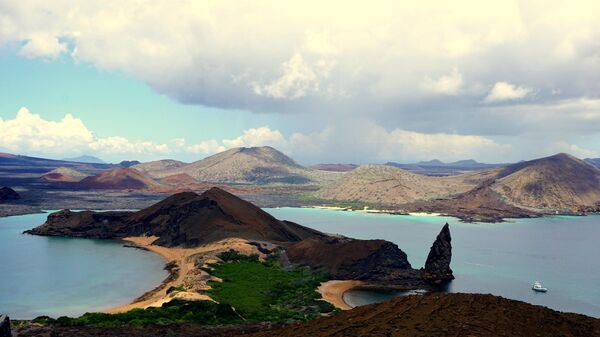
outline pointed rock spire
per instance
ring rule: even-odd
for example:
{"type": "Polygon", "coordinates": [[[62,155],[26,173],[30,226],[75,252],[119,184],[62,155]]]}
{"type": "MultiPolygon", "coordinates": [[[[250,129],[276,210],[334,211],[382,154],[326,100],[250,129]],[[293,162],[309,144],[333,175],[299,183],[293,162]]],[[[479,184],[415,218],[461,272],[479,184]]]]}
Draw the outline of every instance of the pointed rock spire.
{"type": "Polygon", "coordinates": [[[450,266],[452,254],[451,237],[448,223],[446,223],[438,235],[431,248],[421,275],[424,280],[430,283],[438,284],[449,281],[454,279],[453,272],[450,266]]]}

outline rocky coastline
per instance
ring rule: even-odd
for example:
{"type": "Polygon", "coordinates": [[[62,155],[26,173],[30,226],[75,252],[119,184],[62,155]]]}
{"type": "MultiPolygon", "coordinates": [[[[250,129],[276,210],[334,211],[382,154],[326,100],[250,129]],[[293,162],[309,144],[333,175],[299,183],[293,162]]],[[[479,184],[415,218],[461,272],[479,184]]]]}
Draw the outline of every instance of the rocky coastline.
{"type": "Polygon", "coordinates": [[[128,237],[153,237],[151,245],[174,249],[199,247],[229,238],[239,238],[250,241],[264,242],[278,249],[287,261],[294,265],[307,266],[324,274],[333,280],[355,280],[374,285],[386,285],[406,289],[427,289],[452,279],[449,265],[451,258],[449,227],[445,225],[432,248],[431,260],[425,272],[412,267],[405,253],[395,244],[382,240],[361,240],[329,235],[291,222],[278,220],[254,205],[218,188],[214,188],[200,195],[189,192],[175,194],[156,204],[136,212],[96,212],[88,211],[76,212],[65,210],[50,214],[44,224],[26,232],[33,235],[62,236],[101,239],[122,239],[128,237]]]}

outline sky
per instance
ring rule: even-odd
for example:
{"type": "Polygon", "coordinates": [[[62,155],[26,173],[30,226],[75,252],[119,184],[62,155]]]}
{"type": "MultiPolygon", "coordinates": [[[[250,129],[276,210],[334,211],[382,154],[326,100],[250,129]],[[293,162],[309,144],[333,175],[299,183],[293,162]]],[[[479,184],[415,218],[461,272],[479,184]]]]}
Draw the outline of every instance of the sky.
{"type": "Polygon", "coordinates": [[[600,1],[375,1],[363,2],[319,1],[136,1],[0,0],[0,151],[62,159],[87,153],[112,162],[135,159],[145,161],[166,158],[194,161],[231,147],[273,145],[303,164],[406,162],[435,159],[450,161],[470,158],[486,162],[508,162],[566,152],[581,158],[600,156],[600,1]]]}

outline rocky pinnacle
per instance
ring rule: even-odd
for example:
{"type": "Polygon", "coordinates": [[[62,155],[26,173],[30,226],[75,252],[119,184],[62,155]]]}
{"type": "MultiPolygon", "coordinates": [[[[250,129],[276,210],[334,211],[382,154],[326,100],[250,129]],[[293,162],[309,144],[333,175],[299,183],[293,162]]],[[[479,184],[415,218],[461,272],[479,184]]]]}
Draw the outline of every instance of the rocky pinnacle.
{"type": "Polygon", "coordinates": [[[452,254],[451,237],[448,223],[446,223],[438,235],[431,248],[426,261],[425,267],[422,271],[422,278],[426,281],[431,283],[438,284],[449,281],[454,279],[453,272],[450,266],[452,254]]]}

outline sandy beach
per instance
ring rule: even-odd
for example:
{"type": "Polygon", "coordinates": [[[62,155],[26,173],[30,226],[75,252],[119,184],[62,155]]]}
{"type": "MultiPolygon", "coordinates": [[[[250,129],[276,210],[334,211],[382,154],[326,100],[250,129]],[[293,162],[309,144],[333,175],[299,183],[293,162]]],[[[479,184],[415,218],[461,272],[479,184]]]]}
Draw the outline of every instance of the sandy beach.
{"type": "Polygon", "coordinates": [[[247,240],[232,238],[194,248],[165,247],[151,244],[158,237],[128,237],[122,239],[138,247],[160,255],[166,262],[174,264],[173,272],[161,285],[139,297],[134,302],[109,309],[103,312],[110,313],[125,312],[135,308],[158,307],[175,298],[180,298],[188,300],[212,300],[209,296],[198,293],[199,290],[205,290],[210,288],[206,282],[210,280],[218,280],[207,273],[195,267],[195,256],[202,255],[205,261],[209,262],[214,261],[214,257],[221,252],[233,249],[243,254],[260,254],[256,247],[249,244],[247,240]],[[166,294],[169,288],[183,286],[187,291],[177,291],[166,294]]]}
{"type": "Polygon", "coordinates": [[[355,280],[333,280],[324,282],[319,286],[318,291],[320,293],[324,300],[343,310],[348,310],[353,308],[345,302],[343,298],[344,293],[349,290],[358,286],[364,284],[364,282],[355,280]]]}

